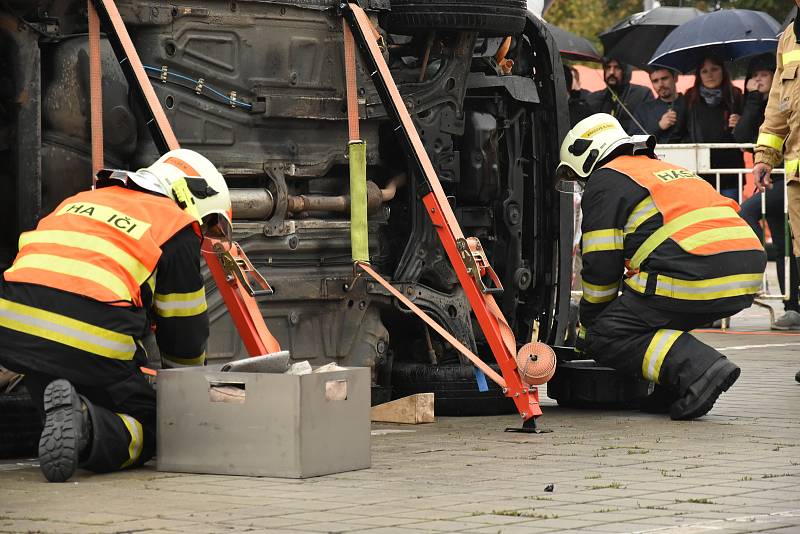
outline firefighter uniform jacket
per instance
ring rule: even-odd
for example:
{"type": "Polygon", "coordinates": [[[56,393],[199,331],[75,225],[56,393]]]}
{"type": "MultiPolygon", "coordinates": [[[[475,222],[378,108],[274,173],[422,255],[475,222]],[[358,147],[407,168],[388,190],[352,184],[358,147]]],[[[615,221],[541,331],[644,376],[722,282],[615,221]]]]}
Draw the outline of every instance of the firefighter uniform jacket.
{"type": "Polygon", "coordinates": [[[787,182],[800,180],[800,96],[800,45],[797,41],[797,21],[786,28],[780,40],[777,51],[777,67],[770,92],[764,120],[757,141],[755,151],[755,163],[764,162],[775,168],[783,159],[787,182]]]}
{"type": "Polygon", "coordinates": [[[165,367],[204,364],[208,325],[203,277],[200,272],[200,242],[195,220],[165,197],[115,186],[80,193],[67,199],[52,213],[41,220],[35,230],[21,235],[18,254],[13,264],[3,275],[4,280],[0,288],[0,359],[13,369],[21,364],[29,370],[80,381],[80,374],[87,372],[111,383],[125,377],[134,366],[145,363],[141,340],[155,322],[157,341],[165,367]]]}
{"type": "Polygon", "coordinates": [[[618,291],[632,291],[645,297],[653,308],[668,310],[689,310],[700,313],[706,310],[737,311],[750,305],[760,286],[766,260],[762,245],[746,222],[738,216],[738,204],[720,195],[704,180],[688,170],[645,156],[620,156],[592,173],[582,199],[582,271],[583,295],[580,305],[580,318],[583,327],[589,327],[608,304],[617,298],[618,291]]]}

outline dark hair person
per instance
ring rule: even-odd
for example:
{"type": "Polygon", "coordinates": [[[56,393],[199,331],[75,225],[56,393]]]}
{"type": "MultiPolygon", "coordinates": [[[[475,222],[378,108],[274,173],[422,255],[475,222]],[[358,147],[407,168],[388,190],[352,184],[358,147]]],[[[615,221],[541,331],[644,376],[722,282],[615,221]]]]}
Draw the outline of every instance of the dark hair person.
{"type": "MultiPolygon", "coordinates": [[[[722,60],[712,56],[707,56],[699,63],[695,71],[695,84],[686,94],[687,117],[683,141],[691,143],[734,143],[733,130],[739,121],[742,105],[742,92],[732,84],[729,72],[722,60]]],[[[740,149],[718,149],[711,151],[711,168],[743,168],[745,163],[740,149]]],[[[722,174],[720,178],[720,191],[723,195],[738,201],[739,195],[738,177],[734,174],[722,174]]],[[[700,175],[716,188],[716,175],[700,175]]]]}

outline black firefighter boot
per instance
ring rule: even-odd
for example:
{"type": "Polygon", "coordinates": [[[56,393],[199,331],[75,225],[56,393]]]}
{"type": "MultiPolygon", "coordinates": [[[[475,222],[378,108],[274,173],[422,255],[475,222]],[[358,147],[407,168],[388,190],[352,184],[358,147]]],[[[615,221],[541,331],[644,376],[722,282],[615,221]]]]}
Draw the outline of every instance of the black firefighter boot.
{"type": "Polygon", "coordinates": [[[795,376],[795,380],[798,382],[800,382],[800,371],[798,371],[795,376]]]}
{"type": "Polygon", "coordinates": [[[86,450],[91,440],[91,426],[87,408],[70,382],[64,379],[57,379],[48,384],[44,392],[44,407],[46,419],[39,443],[39,455],[40,469],[49,482],[64,482],[73,475],[78,465],[81,453],[86,450]]]}
{"type": "Polygon", "coordinates": [[[670,406],[670,417],[674,420],[689,420],[701,417],[710,411],[720,394],[730,388],[740,375],[740,368],[724,357],[720,357],[716,362],[688,387],[685,393],[670,406]]]}

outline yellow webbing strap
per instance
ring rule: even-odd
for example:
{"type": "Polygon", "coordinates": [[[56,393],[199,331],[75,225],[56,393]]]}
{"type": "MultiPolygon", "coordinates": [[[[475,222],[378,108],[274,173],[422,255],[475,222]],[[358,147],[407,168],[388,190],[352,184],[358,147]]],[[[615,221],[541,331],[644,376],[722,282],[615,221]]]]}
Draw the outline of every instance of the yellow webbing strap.
{"type": "Polygon", "coordinates": [[[350,204],[351,218],[351,252],[353,261],[369,263],[369,241],[367,219],[366,159],[366,143],[362,141],[355,141],[348,144],[351,206],[350,204]]]}
{"type": "Polygon", "coordinates": [[[344,55],[346,86],[346,96],[349,140],[348,147],[350,185],[351,239],[351,253],[353,262],[362,262],[369,263],[369,241],[367,219],[366,158],[366,144],[360,137],[358,109],[357,88],[356,50],[353,36],[347,22],[343,18],[344,55]]]}

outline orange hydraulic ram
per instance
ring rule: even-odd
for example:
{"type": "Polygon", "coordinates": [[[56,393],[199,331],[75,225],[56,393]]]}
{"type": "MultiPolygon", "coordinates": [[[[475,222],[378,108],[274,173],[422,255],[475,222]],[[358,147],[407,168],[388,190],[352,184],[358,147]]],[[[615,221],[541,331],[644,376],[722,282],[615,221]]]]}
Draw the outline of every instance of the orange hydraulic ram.
{"type": "MultiPolygon", "coordinates": [[[[498,279],[482,252],[479,242],[473,238],[465,238],[406,107],[396,86],[378,45],[372,25],[366,13],[354,0],[341,3],[339,9],[346,20],[362,53],[362,58],[378,92],[389,117],[393,122],[402,143],[411,167],[422,181],[423,193],[422,200],[468,300],[502,373],[505,384],[500,383],[506,396],[512,398],[527,430],[535,430],[535,418],[542,414],[539,404],[538,389],[524,384],[517,369],[516,357],[517,351],[513,332],[497,306],[491,292],[501,290],[498,279]],[[482,280],[483,275],[489,275],[495,287],[488,288],[482,280]]],[[[488,376],[498,382],[493,375],[488,376]]]]}

